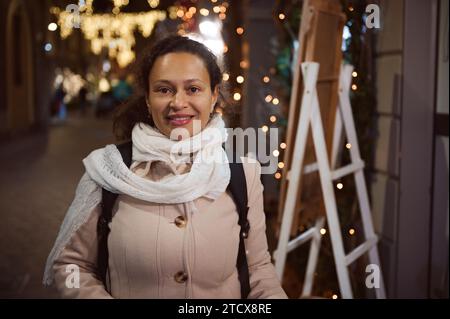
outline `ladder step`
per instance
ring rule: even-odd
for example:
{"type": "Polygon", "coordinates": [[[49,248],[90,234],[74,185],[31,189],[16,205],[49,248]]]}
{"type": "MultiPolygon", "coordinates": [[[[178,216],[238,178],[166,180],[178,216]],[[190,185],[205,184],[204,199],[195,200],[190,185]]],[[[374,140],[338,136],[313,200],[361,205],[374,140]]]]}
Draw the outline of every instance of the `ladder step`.
{"type": "MultiPolygon", "coordinates": [[[[348,175],[364,168],[364,161],[360,161],[355,163],[347,165],[331,172],[332,176],[332,179],[335,180],[347,175],[348,175]]],[[[318,171],[319,167],[317,162],[306,165],[304,166],[303,173],[304,175],[312,173],[316,171],[318,171]]],[[[287,180],[291,179],[290,178],[291,170],[289,170],[287,174],[287,180]]]]}
{"type": "Polygon", "coordinates": [[[312,239],[319,234],[319,230],[315,227],[312,227],[307,230],[294,239],[288,242],[287,248],[287,252],[289,252],[293,250],[299,246],[312,239]]]}
{"type": "MultiPolygon", "coordinates": [[[[318,166],[317,162],[316,162],[304,166],[303,173],[304,175],[309,174],[313,172],[318,171],[318,166]]],[[[288,181],[290,178],[291,171],[290,169],[287,173],[286,178],[288,181]]]]}
{"type": "Polygon", "coordinates": [[[332,174],[332,179],[335,180],[347,175],[354,173],[364,168],[364,163],[363,161],[359,161],[342,167],[336,170],[332,171],[331,176],[332,174]]]}
{"type": "Polygon", "coordinates": [[[347,266],[351,264],[362,255],[372,248],[376,245],[378,241],[378,237],[376,236],[369,239],[365,242],[361,244],[345,257],[345,262],[347,266]]]}

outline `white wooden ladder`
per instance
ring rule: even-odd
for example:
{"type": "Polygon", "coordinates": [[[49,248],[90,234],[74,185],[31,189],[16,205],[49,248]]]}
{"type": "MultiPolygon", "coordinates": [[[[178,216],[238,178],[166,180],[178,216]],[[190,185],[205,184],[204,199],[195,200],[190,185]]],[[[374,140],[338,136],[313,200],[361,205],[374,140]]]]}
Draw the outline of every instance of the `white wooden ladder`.
{"type": "Polygon", "coordinates": [[[287,254],[291,251],[310,240],[311,242],[302,296],[310,296],[321,243],[321,237],[320,230],[326,221],[323,217],[318,219],[313,227],[304,232],[289,242],[289,238],[296,202],[296,197],[302,174],[307,174],[318,170],[325,204],[326,214],[340,290],[342,298],[353,298],[352,289],[348,270],[348,266],[361,256],[367,252],[375,280],[369,288],[375,289],[376,298],[385,298],[385,292],[377,246],[378,238],[374,231],[364,175],[364,163],[361,159],[350,102],[350,90],[353,67],[349,65],[342,65],[339,83],[339,102],[334,131],[332,152],[331,169],[329,162],[320,111],[316,87],[319,68],[319,63],[305,62],[301,66],[304,81],[304,89],[299,117],[299,121],[291,163],[291,168],[287,176],[289,182],[277,250],[274,252],[275,266],[277,274],[282,280],[287,254]],[[344,250],[334,190],[333,181],[354,173],[357,194],[364,232],[365,241],[347,255],[344,250]],[[337,151],[339,147],[343,124],[350,150],[351,164],[334,170],[337,151]],[[317,162],[303,167],[303,163],[309,125],[311,125],[313,140],[317,162]]]}

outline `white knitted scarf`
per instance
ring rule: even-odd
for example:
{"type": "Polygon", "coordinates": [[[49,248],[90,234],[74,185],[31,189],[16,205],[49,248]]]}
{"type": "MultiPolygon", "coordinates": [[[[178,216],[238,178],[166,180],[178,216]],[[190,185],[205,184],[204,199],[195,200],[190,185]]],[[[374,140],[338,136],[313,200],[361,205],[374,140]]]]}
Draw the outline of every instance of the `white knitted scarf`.
{"type": "Polygon", "coordinates": [[[134,126],[132,133],[132,165],[129,169],[125,164],[116,146],[111,145],[92,151],[83,161],[86,170],[77,187],[75,197],[66,214],[53,248],[48,257],[45,269],[43,283],[49,286],[53,281],[53,264],[78,228],[86,222],[91,212],[101,201],[101,189],[104,188],[114,193],[130,195],[135,198],[150,202],[167,204],[192,202],[196,199],[203,196],[214,199],[220,196],[226,189],[230,180],[230,171],[227,155],[221,144],[226,142],[228,135],[221,115],[215,115],[201,132],[191,137],[179,141],[171,140],[156,129],[144,123],[139,123],[134,126]],[[131,169],[144,162],[149,165],[154,161],[161,161],[172,164],[192,163],[189,173],[169,175],[157,181],[153,181],[135,174],[131,169]]]}

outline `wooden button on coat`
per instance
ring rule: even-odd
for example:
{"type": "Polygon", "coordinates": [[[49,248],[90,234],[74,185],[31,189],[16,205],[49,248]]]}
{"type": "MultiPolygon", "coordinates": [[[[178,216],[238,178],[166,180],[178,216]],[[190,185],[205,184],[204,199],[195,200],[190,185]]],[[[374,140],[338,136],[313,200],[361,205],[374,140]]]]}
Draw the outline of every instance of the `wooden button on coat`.
{"type": "Polygon", "coordinates": [[[180,216],[179,216],[175,218],[175,223],[177,227],[181,228],[185,227],[187,222],[185,218],[186,217],[180,216]]]}
{"type": "Polygon", "coordinates": [[[179,283],[184,283],[188,279],[188,275],[183,271],[178,271],[180,272],[177,272],[174,276],[175,281],[179,283]]]}

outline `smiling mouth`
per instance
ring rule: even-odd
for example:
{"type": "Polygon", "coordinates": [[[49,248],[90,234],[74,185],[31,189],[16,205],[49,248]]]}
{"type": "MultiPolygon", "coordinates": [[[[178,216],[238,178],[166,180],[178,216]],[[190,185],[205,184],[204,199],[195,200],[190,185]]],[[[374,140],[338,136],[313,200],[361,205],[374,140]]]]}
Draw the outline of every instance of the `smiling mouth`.
{"type": "Polygon", "coordinates": [[[175,126],[180,126],[185,125],[191,122],[191,120],[196,116],[189,116],[185,115],[187,116],[171,116],[167,117],[167,119],[170,125],[175,126]]]}

